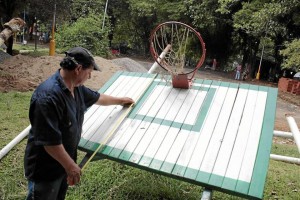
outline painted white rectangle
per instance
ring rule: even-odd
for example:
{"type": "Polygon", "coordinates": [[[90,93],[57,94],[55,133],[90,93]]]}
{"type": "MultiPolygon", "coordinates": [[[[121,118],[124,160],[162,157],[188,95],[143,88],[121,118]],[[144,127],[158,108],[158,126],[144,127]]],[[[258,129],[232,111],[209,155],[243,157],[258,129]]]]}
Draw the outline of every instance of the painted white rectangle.
{"type": "Polygon", "coordinates": [[[153,105],[154,103],[160,95],[164,88],[164,87],[157,85],[153,90],[149,96],[148,97],[143,106],[138,112],[139,115],[146,115],[150,117],[148,114],[147,114],[153,105]]]}
{"type": "Polygon", "coordinates": [[[196,113],[195,114],[191,114],[186,117],[185,123],[190,125],[194,125],[197,119],[197,117],[199,113],[200,109],[207,94],[207,91],[201,90],[199,90],[196,97],[194,102],[193,103],[192,107],[192,111],[196,111],[196,113]]]}
{"type": "Polygon", "coordinates": [[[180,90],[178,89],[172,88],[171,92],[170,93],[167,98],[166,98],[164,103],[163,105],[155,117],[159,119],[164,119],[169,110],[174,102],[176,98],[179,93],[180,90]]]}
{"type": "MultiPolygon", "coordinates": [[[[168,113],[165,117],[165,120],[174,121],[174,120],[182,106],[188,93],[188,90],[180,90],[178,95],[177,96],[175,100],[172,104],[170,109],[168,113]]],[[[182,120],[181,123],[183,122],[182,120]]]]}
{"type": "Polygon", "coordinates": [[[160,109],[162,109],[162,107],[165,101],[168,97],[169,96],[171,91],[172,91],[172,88],[170,86],[162,85],[157,86],[162,88],[163,88],[163,89],[160,95],[154,103],[153,105],[147,114],[147,116],[151,117],[155,117],[160,109]]]}
{"type": "Polygon", "coordinates": [[[192,109],[191,108],[192,105],[198,92],[199,91],[191,89],[186,91],[187,92],[188,92],[186,97],[178,113],[177,114],[175,119],[174,122],[182,123],[185,122],[187,115],[195,115],[199,114],[192,109]]]}

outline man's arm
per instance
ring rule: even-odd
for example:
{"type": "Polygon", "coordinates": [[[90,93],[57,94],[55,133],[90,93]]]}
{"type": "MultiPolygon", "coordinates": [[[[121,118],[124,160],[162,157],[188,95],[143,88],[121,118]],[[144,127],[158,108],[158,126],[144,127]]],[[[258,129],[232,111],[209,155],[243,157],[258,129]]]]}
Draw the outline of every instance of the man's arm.
{"type": "Polygon", "coordinates": [[[135,103],[134,100],[128,97],[115,97],[104,94],[101,94],[97,102],[95,103],[98,105],[105,105],[103,106],[112,105],[117,105],[128,106],[135,103]]]}
{"type": "Polygon", "coordinates": [[[80,180],[81,170],[80,168],[69,155],[64,148],[62,144],[60,145],[48,146],[44,146],[45,149],[47,153],[60,163],[64,168],[68,176],[67,179],[69,185],[73,185],[77,184],[80,180]]]}

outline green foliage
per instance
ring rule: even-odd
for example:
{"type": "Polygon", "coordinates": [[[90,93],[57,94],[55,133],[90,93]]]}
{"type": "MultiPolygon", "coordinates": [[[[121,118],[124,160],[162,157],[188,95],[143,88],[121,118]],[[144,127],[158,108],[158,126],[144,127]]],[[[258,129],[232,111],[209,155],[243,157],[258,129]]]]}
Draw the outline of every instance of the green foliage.
{"type": "Polygon", "coordinates": [[[243,30],[249,35],[256,37],[260,37],[264,34],[272,35],[278,31],[284,31],[284,27],[280,26],[276,21],[276,16],[280,15],[283,9],[281,4],[277,3],[267,3],[263,1],[253,1],[251,2],[243,3],[243,8],[236,13],[235,13],[233,17],[234,21],[234,28],[243,30]]]}
{"type": "Polygon", "coordinates": [[[75,0],[71,5],[71,12],[70,14],[72,19],[77,19],[81,17],[89,17],[87,16],[91,13],[103,13],[104,11],[104,5],[105,1],[101,0],[75,0]]]}
{"type": "Polygon", "coordinates": [[[218,13],[214,11],[218,8],[218,5],[217,0],[204,0],[200,2],[196,0],[186,0],[185,2],[187,7],[188,7],[187,13],[192,20],[194,25],[198,28],[202,29],[206,29],[211,30],[209,31],[215,30],[217,18],[218,18],[218,13]]]}
{"type": "Polygon", "coordinates": [[[102,29],[103,15],[90,14],[86,17],[81,17],[75,22],[66,23],[59,28],[58,33],[56,39],[58,47],[63,51],[67,50],[75,46],[81,46],[88,49],[95,55],[104,56],[108,56],[108,36],[107,38],[108,32],[108,28],[102,29]]]}
{"type": "Polygon", "coordinates": [[[296,39],[289,43],[286,43],[285,46],[286,48],[280,51],[281,55],[284,56],[283,68],[292,69],[293,69],[296,71],[300,70],[300,39],[296,39]]]}

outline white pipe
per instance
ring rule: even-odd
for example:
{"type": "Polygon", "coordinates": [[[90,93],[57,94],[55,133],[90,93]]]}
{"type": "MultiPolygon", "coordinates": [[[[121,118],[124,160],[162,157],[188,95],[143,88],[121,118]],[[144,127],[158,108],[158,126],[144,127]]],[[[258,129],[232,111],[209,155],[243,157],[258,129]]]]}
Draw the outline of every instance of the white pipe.
{"type": "Polygon", "coordinates": [[[16,137],[8,144],[0,151],[0,160],[17,144],[26,137],[29,133],[29,131],[31,127],[31,125],[30,125],[26,128],[16,137]]]}
{"type": "Polygon", "coordinates": [[[202,194],[201,200],[211,200],[212,198],[212,190],[211,190],[207,188],[206,187],[202,194]]]}
{"type": "Polygon", "coordinates": [[[287,120],[289,125],[294,138],[294,140],[297,146],[297,147],[300,154],[300,132],[298,128],[294,118],[290,116],[286,116],[287,120]]]}
{"type": "Polygon", "coordinates": [[[278,155],[274,154],[270,154],[270,158],[274,160],[286,162],[300,165],[300,158],[291,157],[278,155]]]}
{"type": "Polygon", "coordinates": [[[168,52],[170,50],[171,46],[169,43],[157,59],[156,63],[155,61],[154,63],[149,70],[148,73],[153,73],[154,70],[158,67],[158,63],[159,63],[163,60],[165,56],[168,52]]]}
{"type": "Polygon", "coordinates": [[[291,132],[287,132],[274,130],[274,136],[278,137],[289,138],[293,139],[293,134],[291,132]]]}

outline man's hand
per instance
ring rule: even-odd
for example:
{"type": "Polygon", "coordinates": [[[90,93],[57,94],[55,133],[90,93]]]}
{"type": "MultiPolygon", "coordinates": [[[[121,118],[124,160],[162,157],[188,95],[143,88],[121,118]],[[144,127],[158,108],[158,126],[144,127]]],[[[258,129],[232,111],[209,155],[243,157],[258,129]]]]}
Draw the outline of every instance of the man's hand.
{"type": "Polygon", "coordinates": [[[59,145],[48,146],[44,146],[45,149],[48,154],[50,155],[62,165],[65,170],[67,174],[67,183],[70,185],[74,185],[80,182],[81,169],[80,168],[68,154],[65,150],[62,144],[59,145]]]}
{"type": "Polygon", "coordinates": [[[128,97],[124,97],[120,98],[121,100],[121,105],[124,106],[130,106],[130,105],[135,103],[134,100],[128,97]]]}
{"type": "Polygon", "coordinates": [[[106,106],[111,105],[115,105],[130,106],[130,105],[135,103],[133,99],[128,97],[116,97],[104,94],[100,94],[100,96],[97,102],[95,103],[98,105],[102,105],[106,106]]]}
{"type": "Polygon", "coordinates": [[[73,186],[71,185],[75,185],[80,182],[81,170],[79,166],[75,163],[73,164],[69,167],[66,169],[67,177],[67,181],[68,185],[73,186]]]}

